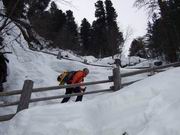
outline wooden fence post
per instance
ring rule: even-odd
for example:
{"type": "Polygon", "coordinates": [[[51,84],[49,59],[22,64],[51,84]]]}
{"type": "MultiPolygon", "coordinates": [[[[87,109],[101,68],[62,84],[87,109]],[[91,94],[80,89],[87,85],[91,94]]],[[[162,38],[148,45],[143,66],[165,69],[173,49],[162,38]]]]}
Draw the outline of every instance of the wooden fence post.
{"type": "Polygon", "coordinates": [[[62,56],[60,51],[59,50],[57,57],[57,59],[61,60],[62,56]]]}
{"type": "Polygon", "coordinates": [[[113,80],[114,84],[113,89],[115,91],[119,90],[121,87],[121,80],[120,71],[119,67],[115,68],[113,70],[113,80]]]}
{"type": "Polygon", "coordinates": [[[84,59],[84,63],[87,64],[87,59],[84,59]]]}
{"type": "Polygon", "coordinates": [[[29,80],[25,80],[24,83],[21,95],[19,104],[17,109],[17,113],[18,112],[22,110],[27,109],[29,106],[29,101],[31,97],[31,93],[33,88],[33,81],[29,80]]]}
{"type": "Polygon", "coordinates": [[[155,74],[154,66],[153,63],[150,63],[149,66],[151,69],[149,76],[151,76],[155,74]]]}
{"type": "Polygon", "coordinates": [[[115,59],[115,62],[114,62],[116,65],[116,67],[120,67],[118,66],[122,67],[121,62],[121,60],[119,59],[115,59]]]}

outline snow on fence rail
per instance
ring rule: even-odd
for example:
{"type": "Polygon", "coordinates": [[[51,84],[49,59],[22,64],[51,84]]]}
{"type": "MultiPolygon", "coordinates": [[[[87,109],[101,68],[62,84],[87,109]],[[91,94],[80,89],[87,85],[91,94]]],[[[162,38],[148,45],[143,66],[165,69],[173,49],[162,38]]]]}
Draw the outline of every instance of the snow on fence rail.
{"type": "Polygon", "coordinates": [[[176,63],[169,64],[162,66],[149,68],[136,71],[127,73],[120,74],[120,71],[119,66],[113,69],[113,76],[108,77],[108,79],[99,81],[89,82],[76,84],[72,84],[56,86],[47,87],[37,88],[33,88],[33,81],[31,80],[25,80],[24,83],[22,90],[17,90],[4,92],[0,92],[0,97],[7,96],[11,96],[20,94],[20,100],[18,101],[7,103],[0,104],[0,107],[5,107],[17,105],[17,111],[15,114],[11,114],[0,116],[0,121],[4,121],[9,120],[17,113],[22,110],[26,109],[29,107],[29,103],[43,101],[49,100],[62,98],[74,96],[84,95],[97,93],[104,92],[109,92],[116,91],[127,85],[129,85],[137,81],[134,81],[126,83],[121,84],[121,79],[124,77],[126,77],[139,74],[150,72],[154,72],[157,70],[166,68],[174,66],[172,67],[175,67],[180,66],[180,62],[176,62],[176,63]],[[77,93],[70,94],[57,96],[44,97],[31,99],[31,94],[35,92],[42,92],[52,90],[56,90],[60,89],[76,87],[83,86],[93,85],[105,83],[111,83],[109,82],[113,82],[113,86],[112,86],[108,89],[92,91],[91,92],[77,93]]]}

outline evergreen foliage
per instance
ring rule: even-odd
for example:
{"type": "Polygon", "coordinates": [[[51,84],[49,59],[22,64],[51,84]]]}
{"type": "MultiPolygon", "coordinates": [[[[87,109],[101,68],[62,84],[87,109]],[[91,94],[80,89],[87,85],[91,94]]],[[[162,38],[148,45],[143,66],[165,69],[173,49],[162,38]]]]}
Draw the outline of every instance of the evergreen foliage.
{"type": "Polygon", "coordinates": [[[37,14],[42,14],[47,7],[50,1],[51,0],[28,0],[29,8],[28,13],[28,17],[31,17],[36,15],[37,14]]]}
{"type": "Polygon", "coordinates": [[[92,41],[92,29],[91,25],[87,20],[85,17],[82,21],[80,28],[80,36],[81,40],[82,52],[83,55],[87,55],[91,54],[92,50],[93,51],[91,47],[92,47],[93,42],[92,41]]]}
{"type": "MultiPolygon", "coordinates": [[[[158,5],[159,7],[160,13],[159,15],[155,14],[153,16],[153,22],[148,24],[148,28],[147,37],[149,52],[150,52],[152,57],[156,57],[160,56],[164,58],[166,61],[173,62],[177,61],[180,57],[179,51],[180,45],[180,1],[178,0],[169,0],[163,1],[165,0],[159,0],[155,2],[155,1],[152,3],[151,4],[152,0],[148,0],[142,1],[138,0],[135,2],[140,2],[138,3],[142,6],[154,7],[154,5],[158,5]]],[[[156,11],[152,11],[155,13],[155,12],[158,13],[156,11]]]]}
{"type": "MultiPolygon", "coordinates": [[[[103,57],[112,56],[116,54],[121,52],[120,49],[120,45],[122,45],[123,41],[123,34],[120,32],[116,22],[117,14],[110,0],[106,0],[103,4],[103,1],[102,0],[98,0],[95,4],[95,9],[96,7],[95,14],[96,19],[92,24],[92,28],[88,30],[90,34],[89,33],[88,36],[92,41],[90,42],[90,40],[88,41],[88,45],[90,43],[91,44],[91,50],[89,47],[89,54],[93,55],[96,57],[102,58],[103,57]]],[[[81,34],[80,32],[82,38],[86,37],[82,34],[88,34],[84,32],[83,30],[81,34]]],[[[82,46],[86,45],[87,47],[87,43],[83,42],[82,41],[82,46]]],[[[84,39],[80,39],[83,41],[84,41],[84,39]]],[[[84,25],[86,24],[82,24],[82,26],[84,25]]]]}
{"type": "Polygon", "coordinates": [[[27,13],[29,9],[28,4],[29,6],[30,0],[2,0],[4,7],[4,9],[1,9],[0,13],[1,19],[0,31],[1,33],[4,28],[8,29],[9,24],[13,23],[19,28],[21,32],[24,37],[24,38],[28,43],[30,48],[35,47],[32,45],[36,44],[36,46],[37,46],[41,45],[37,38],[36,37],[33,31],[33,29],[30,24],[27,15],[28,15],[27,13]]]}
{"type": "MultiPolygon", "coordinates": [[[[51,47],[65,49],[69,49],[77,53],[81,53],[83,55],[92,55],[100,58],[114,55],[120,53],[120,49],[119,49],[123,42],[123,34],[119,30],[117,23],[117,14],[113,6],[111,0],[105,0],[105,3],[101,0],[97,0],[95,4],[95,14],[96,20],[93,21],[92,25],[84,18],[80,27],[80,31],[78,31],[78,27],[73,16],[73,12],[69,10],[64,12],[58,8],[55,2],[48,0],[3,0],[5,7],[6,14],[10,16],[16,20],[20,21],[21,18],[25,18],[29,24],[18,23],[18,26],[21,30],[25,38],[30,45],[33,39],[35,43],[40,44],[40,42],[35,38],[33,30],[39,35],[47,40],[49,40],[51,44],[48,46],[51,47]],[[50,2],[50,6],[49,10],[45,10],[48,6],[50,2]],[[16,13],[11,11],[14,6],[16,13]],[[23,28],[20,26],[23,25],[23,28]]],[[[32,46],[34,47],[34,43],[32,46]]]]}
{"type": "MultiPolygon", "coordinates": [[[[60,29],[64,26],[66,19],[66,15],[60,10],[59,10],[54,2],[52,2],[49,11],[45,11],[37,10],[36,14],[32,14],[31,12],[31,16],[29,16],[30,21],[33,26],[38,34],[47,39],[53,41],[56,41],[57,36],[59,32],[60,29]]],[[[52,44],[52,47],[57,47],[58,45],[56,43],[52,44]]],[[[44,9],[45,9],[45,7],[41,8],[44,9]]]]}
{"type": "Polygon", "coordinates": [[[64,43],[62,44],[65,44],[66,48],[66,49],[70,49],[76,51],[78,51],[79,47],[79,44],[78,35],[79,37],[77,29],[77,24],[75,23],[75,19],[73,15],[73,12],[69,10],[67,11],[66,12],[66,22],[64,28],[66,31],[64,35],[65,39],[64,43]]]}
{"type": "Polygon", "coordinates": [[[25,0],[2,0],[3,3],[5,8],[5,13],[8,17],[13,18],[20,18],[24,17],[23,18],[25,17],[23,13],[25,12],[25,3],[26,5],[25,0]]]}
{"type": "Polygon", "coordinates": [[[129,51],[130,52],[129,56],[138,56],[142,58],[147,58],[147,56],[146,52],[144,39],[140,37],[141,38],[134,39],[131,44],[129,51]]]}
{"type": "Polygon", "coordinates": [[[122,34],[119,30],[118,25],[117,27],[117,22],[116,17],[117,19],[117,14],[113,6],[111,1],[109,0],[105,0],[106,12],[106,22],[107,28],[106,26],[107,33],[106,31],[107,35],[107,39],[108,43],[107,48],[109,51],[109,55],[110,53],[113,57],[114,54],[120,53],[119,47],[123,42],[123,38],[122,34]]]}
{"type": "Polygon", "coordinates": [[[78,36],[77,25],[74,18],[73,13],[71,10],[65,12],[67,13],[62,12],[62,10],[58,9],[56,4],[55,2],[51,2],[50,8],[49,11],[44,11],[45,8],[46,7],[40,8],[44,10],[39,10],[35,13],[37,14],[29,14],[32,16],[29,16],[30,20],[38,34],[47,39],[52,41],[52,44],[49,45],[52,47],[57,47],[63,49],[70,49],[76,51],[78,50],[79,46],[78,36]]]}
{"type": "Polygon", "coordinates": [[[93,23],[93,47],[95,51],[95,54],[93,54],[97,57],[101,57],[99,58],[107,56],[107,52],[106,48],[107,44],[106,32],[105,11],[103,2],[100,0],[98,0],[95,4],[95,9],[96,7],[95,13],[95,17],[97,18],[93,23]]]}

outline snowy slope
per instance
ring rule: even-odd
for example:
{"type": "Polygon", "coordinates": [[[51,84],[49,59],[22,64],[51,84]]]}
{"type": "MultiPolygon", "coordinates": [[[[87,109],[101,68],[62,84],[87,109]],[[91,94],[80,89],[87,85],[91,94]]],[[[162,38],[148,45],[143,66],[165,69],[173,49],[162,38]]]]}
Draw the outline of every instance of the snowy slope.
{"type": "MultiPolygon", "coordinates": [[[[9,51],[13,54],[6,54],[6,56],[9,60],[8,67],[8,75],[7,82],[3,84],[5,91],[16,90],[20,90],[23,86],[24,80],[31,79],[34,83],[34,88],[43,87],[54,86],[59,85],[56,79],[59,74],[66,70],[80,70],[86,67],[88,67],[91,73],[86,77],[85,81],[87,82],[103,80],[107,80],[108,76],[112,76],[112,67],[101,67],[86,65],[78,61],[84,61],[84,59],[87,59],[87,62],[93,64],[110,66],[109,63],[111,64],[115,62],[111,57],[102,59],[97,59],[91,56],[80,57],[70,52],[61,50],[63,56],[67,56],[71,59],[76,60],[76,61],[64,60],[65,59],[59,60],[55,56],[40,52],[29,50],[27,44],[24,39],[20,33],[19,29],[12,24],[9,26],[13,28],[10,33],[5,35],[4,44],[7,44],[5,51],[9,51]],[[20,38],[17,39],[17,35],[20,35],[20,38]]],[[[32,98],[52,96],[61,95],[65,93],[65,89],[60,89],[62,90],[58,90],[32,94],[32,98]]],[[[108,84],[93,85],[87,87],[87,91],[92,91],[105,89],[109,88],[112,84],[108,84]]],[[[16,107],[8,107],[4,108],[0,108],[0,115],[3,115],[16,112],[16,107]]],[[[0,98],[0,102],[13,102],[19,100],[19,96],[11,96],[9,97],[4,97],[0,98]]],[[[60,99],[56,100],[51,100],[44,102],[39,102],[31,104],[31,106],[37,105],[42,105],[52,103],[58,103],[62,100],[60,99]]],[[[148,76],[145,74],[142,75],[137,75],[136,78],[134,77],[125,78],[121,81],[126,82],[137,79],[146,77],[148,76]]],[[[104,93],[95,94],[84,96],[83,101],[89,100],[94,98],[104,93]]],[[[56,54],[59,52],[56,48],[52,50],[44,50],[56,54]]],[[[133,71],[128,69],[122,69],[121,72],[128,72],[133,71]]],[[[75,98],[76,97],[72,97],[70,102],[74,102],[75,98]]],[[[123,61],[127,61],[127,58],[123,58],[123,61]]],[[[138,59],[132,61],[135,62],[140,60],[138,59]]]]}
{"type": "Polygon", "coordinates": [[[179,118],[180,120],[179,112],[180,114],[180,90],[179,92],[180,85],[179,81],[180,75],[180,68],[176,68],[156,75],[141,81],[122,89],[123,90],[106,95],[99,96],[99,97],[89,101],[76,103],[58,104],[42,106],[33,107],[29,109],[23,111],[17,114],[11,121],[5,122],[0,124],[0,135],[5,135],[55,135],[59,134],[64,135],[119,135],[126,131],[130,135],[176,135],[180,134],[180,128],[179,130],[180,123],[179,118]]]}
{"type": "MultiPolygon", "coordinates": [[[[34,87],[38,87],[57,86],[58,84],[57,80],[56,79],[59,74],[66,70],[80,70],[86,67],[90,69],[90,73],[84,81],[88,82],[92,81],[105,80],[109,78],[107,77],[112,75],[112,68],[110,67],[101,67],[86,65],[80,62],[75,62],[78,61],[82,61],[87,58],[88,63],[99,65],[111,66],[108,64],[110,63],[111,65],[114,61],[111,57],[100,59],[99,60],[91,56],[80,57],[66,51],[62,51],[62,55],[65,56],[67,55],[70,59],[76,60],[77,61],[63,60],[65,59],[60,60],[56,58],[56,56],[51,55],[40,52],[33,51],[28,49],[26,42],[22,43],[21,47],[17,42],[13,41],[6,49],[6,51],[8,51],[12,52],[12,54],[8,54],[6,55],[10,62],[8,64],[8,72],[9,70],[7,81],[4,85],[6,91],[7,90],[11,90],[22,89],[23,84],[25,80],[29,79],[33,81],[34,83],[34,87]]],[[[108,84],[102,84],[104,85],[90,86],[88,87],[87,91],[90,91],[104,89],[108,88],[111,86],[108,84]]],[[[128,72],[133,70],[126,69],[122,69],[121,72],[128,72]]],[[[7,37],[4,42],[10,40],[12,40],[12,36],[7,37]]],[[[61,91],[56,92],[55,94],[62,94],[65,92],[61,90],[61,91]]],[[[52,50],[53,53],[57,54],[59,52],[56,50],[52,50]]],[[[145,75],[141,75],[139,76],[146,77],[145,75]]],[[[37,96],[39,96],[38,92],[37,94],[36,92],[37,96]]],[[[125,57],[123,60],[126,61],[125,57]]],[[[123,80],[126,82],[126,79],[123,80]]],[[[36,97],[36,95],[33,96],[36,97]]]]}
{"type": "MultiPolygon", "coordinates": [[[[179,81],[180,75],[180,68],[176,68],[156,75],[133,84],[114,93],[87,95],[83,97],[83,102],[75,103],[74,98],[66,104],[60,104],[61,99],[35,104],[31,104],[30,109],[24,110],[16,115],[13,119],[7,122],[0,123],[0,135],[55,135],[59,134],[64,135],[121,135],[126,131],[130,135],[176,135],[180,134],[179,126],[180,128],[179,116],[180,110],[179,105],[180,95],[179,91],[180,85],[179,81]]],[[[18,44],[20,41],[13,40],[19,31],[15,30],[14,36],[6,36],[4,43],[8,44],[5,51],[10,51],[13,53],[6,55],[10,61],[8,65],[8,76],[7,81],[4,85],[6,91],[22,88],[24,80],[29,79],[34,81],[34,87],[57,86],[58,82],[56,81],[57,75],[65,70],[78,70],[86,67],[90,69],[90,73],[85,80],[87,82],[108,79],[108,76],[112,75],[112,68],[108,67],[101,67],[86,65],[82,63],[68,60],[58,60],[55,56],[29,50],[25,41],[21,38],[21,46],[18,44]]],[[[91,56],[87,56],[86,59],[93,64],[103,64],[108,65],[108,63],[113,63],[113,59],[109,58],[98,60],[91,56]]],[[[32,95],[33,98],[42,96],[59,95],[64,94],[65,90],[56,90],[58,91],[53,91],[41,93],[37,93],[32,95]]],[[[86,91],[102,90],[110,87],[112,84],[103,84],[99,85],[88,86],[86,91]]],[[[148,74],[144,74],[123,78],[123,82],[139,79],[146,78],[148,74]]],[[[0,108],[0,115],[15,112],[17,108],[0,108]]],[[[67,55],[72,59],[79,60],[83,60],[83,57],[80,58],[68,52],[62,52],[67,55]]],[[[13,101],[18,99],[20,97],[14,97],[12,98],[4,98],[0,100],[5,101],[13,101]]],[[[133,71],[133,69],[121,69],[121,73],[133,71]]],[[[124,58],[123,61],[127,61],[124,58]]]]}

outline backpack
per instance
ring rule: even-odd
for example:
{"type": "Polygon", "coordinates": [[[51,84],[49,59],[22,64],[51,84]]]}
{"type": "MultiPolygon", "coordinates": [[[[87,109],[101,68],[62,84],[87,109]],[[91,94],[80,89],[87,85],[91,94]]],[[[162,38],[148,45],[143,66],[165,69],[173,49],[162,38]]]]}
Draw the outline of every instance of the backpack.
{"type": "Polygon", "coordinates": [[[66,83],[70,80],[71,80],[74,75],[77,71],[73,71],[67,72],[69,71],[65,71],[57,77],[57,81],[61,82],[60,83],[60,85],[64,85],[66,83]]]}

